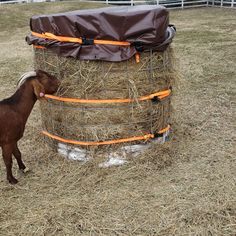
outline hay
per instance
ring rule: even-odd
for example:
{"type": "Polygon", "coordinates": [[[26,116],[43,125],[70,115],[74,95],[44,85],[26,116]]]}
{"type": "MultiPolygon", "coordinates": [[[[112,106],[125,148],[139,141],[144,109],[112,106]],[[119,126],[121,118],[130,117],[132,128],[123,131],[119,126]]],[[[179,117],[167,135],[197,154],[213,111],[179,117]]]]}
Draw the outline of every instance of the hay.
{"type": "Polygon", "coordinates": [[[45,129],[51,133],[64,138],[82,141],[101,141],[112,140],[143,135],[147,133],[154,133],[166,127],[170,122],[171,105],[169,96],[160,102],[154,102],[150,100],[139,102],[137,98],[170,88],[173,83],[174,77],[172,51],[170,47],[164,52],[157,52],[149,51],[141,54],[141,62],[137,64],[134,58],[122,62],[88,61],[82,61],[58,56],[48,50],[35,49],[35,68],[44,70],[58,77],[61,81],[61,85],[58,91],[58,96],[87,99],[110,99],[129,98],[134,99],[134,102],[122,104],[78,104],[66,103],[59,101],[50,100],[46,103],[41,103],[41,109],[43,125],[45,129]]]}
{"type": "MultiPolygon", "coordinates": [[[[171,114],[173,121],[174,138],[163,145],[155,145],[144,154],[130,164],[117,168],[98,169],[97,165],[90,162],[83,164],[66,160],[51,152],[41,140],[39,115],[40,111],[37,102],[28,120],[24,137],[19,144],[26,165],[33,171],[26,176],[17,176],[20,183],[13,187],[7,184],[3,160],[0,165],[0,235],[9,236],[17,235],[21,236],[44,235],[56,236],[67,235],[102,235],[106,236],[149,235],[175,236],[192,235],[218,235],[231,236],[236,235],[236,227],[235,142],[235,135],[232,129],[235,123],[233,102],[235,98],[236,79],[235,81],[236,67],[235,21],[235,9],[198,8],[200,9],[170,11],[172,21],[178,26],[179,32],[175,40],[175,49],[183,76],[178,81],[179,86],[174,85],[174,95],[171,99],[175,112],[171,114]]],[[[1,34],[0,44],[1,66],[1,100],[14,92],[17,78],[24,72],[32,69],[32,51],[22,40],[28,32],[28,19],[33,14],[40,14],[50,11],[68,11],[68,5],[77,9],[82,3],[55,2],[55,3],[12,4],[1,5],[0,17],[5,24],[0,24],[1,34]]],[[[14,162],[13,173],[17,172],[17,164],[14,162]]]]}

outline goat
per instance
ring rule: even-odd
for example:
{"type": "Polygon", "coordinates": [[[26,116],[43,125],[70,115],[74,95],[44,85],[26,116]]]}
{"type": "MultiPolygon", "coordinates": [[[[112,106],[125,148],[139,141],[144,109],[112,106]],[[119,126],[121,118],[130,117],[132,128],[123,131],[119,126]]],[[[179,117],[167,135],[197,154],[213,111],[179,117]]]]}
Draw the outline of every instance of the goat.
{"type": "Polygon", "coordinates": [[[6,168],[7,175],[7,179],[11,184],[15,184],[19,181],[12,175],[12,153],[16,159],[19,168],[22,172],[26,172],[27,169],[23,162],[21,157],[21,153],[18,148],[17,143],[23,136],[25,125],[33,107],[37,99],[43,98],[45,93],[52,94],[56,92],[59,87],[59,80],[54,76],[48,74],[48,73],[41,70],[26,73],[21,77],[18,83],[18,88],[16,92],[10,97],[1,101],[0,102],[0,145],[2,149],[2,154],[3,158],[6,168]]]}

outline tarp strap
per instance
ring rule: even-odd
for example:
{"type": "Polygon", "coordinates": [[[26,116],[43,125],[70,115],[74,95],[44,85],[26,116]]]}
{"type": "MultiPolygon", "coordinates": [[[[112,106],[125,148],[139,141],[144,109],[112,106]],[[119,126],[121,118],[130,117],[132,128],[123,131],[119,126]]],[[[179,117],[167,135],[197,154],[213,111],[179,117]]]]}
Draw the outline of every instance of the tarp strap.
{"type": "Polygon", "coordinates": [[[140,61],[140,53],[137,52],[135,55],[136,64],[137,63],[141,62],[140,61]]]}
{"type": "Polygon", "coordinates": [[[82,45],[100,44],[105,45],[125,46],[129,46],[132,44],[130,43],[125,41],[121,41],[103,40],[93,39],[79,38],[63,36],[58,36],[51,33],[46,32],[41,34],[36,32],[33,32],[32,30],[31,34],[36,37],[45,39],[54,40],[61,42],[65,42],[78,43],[82,45]]]}
{"type": "Polygon", "coordinates": [[[120,103],[128,103],[137,101],[154,100],[152,101],[160,100],[170,95],[171,94],[171,90],[169,89],[167,90],[166,90],[151,94],[146,96],[142,96],[138,98],[134,99],[126,98],[128,99],[103,99],[105,100],[99,99],[85,99],[71,98],[61,97],[47,94],[46,93],[45,98],[59,101],[73,103],[77,103],[96,104],[101,104],[120,103]]]}
{"type": "MultiPolygon", "coordinates": [[[[106,141],[94,142],[78,141],[69,139],[65,139],[56,135],[50,134],[50,133],[46,131],[42,131],[43,134],[48,137],[61,142],[70,144],[86,146],[94,146],[107,145],[123,143],[128,142],[136,141],[140,141],[144,140],[146,141],[150,139],[155,138],[155,135],[153,134],[148,134],[141,136],[137,136],[128,138],[112,140],[106,141]]],[[[170,125],[167,126],[167,127],[157,132],[158,134],[162,134],[166,132],[170,129],[170,125]]]]}
{"type": "Polygon", "coordinates": [[[34,48],[39,49],[46,49],[46,47],[38,45],[33,45],[34,48]]]}

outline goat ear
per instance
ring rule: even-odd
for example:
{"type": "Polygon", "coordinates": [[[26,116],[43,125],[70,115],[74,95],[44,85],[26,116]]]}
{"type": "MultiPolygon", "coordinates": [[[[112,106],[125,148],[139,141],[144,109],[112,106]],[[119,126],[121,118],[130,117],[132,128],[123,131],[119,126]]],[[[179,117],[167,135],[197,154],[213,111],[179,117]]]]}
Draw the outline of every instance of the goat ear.
{"type": "Polygon", "coordinates": [[[31,81],[33,82],[32,83],[35,96],[36,94],[37,99],[43,98],[45,94],[45,90],[43,85],[36,79],[31,81]]]}

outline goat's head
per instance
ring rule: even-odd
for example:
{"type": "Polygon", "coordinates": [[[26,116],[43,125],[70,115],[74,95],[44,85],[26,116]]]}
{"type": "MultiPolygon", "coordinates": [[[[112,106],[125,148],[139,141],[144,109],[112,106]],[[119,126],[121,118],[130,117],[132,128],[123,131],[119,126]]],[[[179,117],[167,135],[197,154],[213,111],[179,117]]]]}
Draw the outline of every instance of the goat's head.
{"type": "Polygon", "coordinates": [[[56,77],[51,75],[46,72],[41,70],[37,70],[36,73],[36,80],[32,80],[32,83],[34,88],[34,92],[38,99],[39,98],[44,96],[44,94],[51,94],[55,93],[58,89],[60,84],[60,82],[56,77]]]}
{"type": "Polygon", "coordinates": [[[18,87],[19,87],[24,83],[29,80],[33,87],[34,93],[38,99],[39,98],[44,97],[45,94],[51,94],[55,93],[58,89],[60,84],[60,82],[56,77],[51,75],[46,72],[41,70],[37,70],[37,71],[28,72],[21,76],[21,77],[18,83],[18,87]]]}

